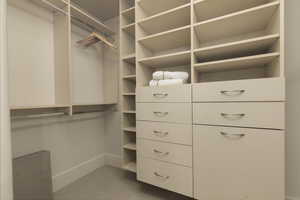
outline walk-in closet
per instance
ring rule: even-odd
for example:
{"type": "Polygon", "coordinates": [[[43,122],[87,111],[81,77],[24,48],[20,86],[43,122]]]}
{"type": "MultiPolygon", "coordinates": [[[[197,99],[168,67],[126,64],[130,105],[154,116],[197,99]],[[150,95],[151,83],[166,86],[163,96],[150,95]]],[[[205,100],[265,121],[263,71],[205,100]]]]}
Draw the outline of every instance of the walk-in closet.
{"type": "Polygon", "coordinates": [[[299,105],[300,48],[299,0],[89,0],[0,0],[0,200],[230,200],[300,200],[300,166],[299,105]]]}

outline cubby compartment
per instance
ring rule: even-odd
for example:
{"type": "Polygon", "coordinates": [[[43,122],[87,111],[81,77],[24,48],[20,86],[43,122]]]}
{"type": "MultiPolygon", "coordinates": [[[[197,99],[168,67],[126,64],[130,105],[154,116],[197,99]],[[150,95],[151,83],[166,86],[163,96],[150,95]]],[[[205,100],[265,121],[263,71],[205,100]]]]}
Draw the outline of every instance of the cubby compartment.
{"type": "Polygon", "coordinates": [[[136,8],[132,7],[130,8],[129,8],[125,10],[121,11],[121,17],[122,15],[121,21],[122,22],[120,22],[122,26],[130,25],[131,24],[135,23],[135,9],[136,8]]]}
{"type": "Polygon", "coordinates": [[[123,114],[122,120],[123,122],[123,129],[125,129],[127,131],[134,130],[136,126],[136,116],[132,114],[123,114]]]}
{"type": "Polygon", "coordinates": [[[196,0],[195,2],[194,0],[195,21],[197,22],[201,22],[207,20],[208,20],[230,14],[240,11],[252,8],[257,6],[261,6],[269,3],[277,1],[275,0],[243,0],[242,4],[240,0],[228,0],[224,1],[216,0],[196,0]]]}
{"type": "Polygon", "coordinates": [[[137,169],[136,164],[136,151],[129,150],[123,149],[123,164],[122,168],[125,170],[136,173],[137,169]]]}
{"type": "Polygon", "coordinates": [[[123,71],[122,69],[123,73],[123,77],[125,76],[129,76],[136,75],[136,71],[135,62],[132,62],[128,61],[130,62],[123,61],[123,71]]]}
{"type": "Polygon", "coordinates": [[[127,10],[135,6],[135,0],[120,0],[120,9],[122,13],[124,10],[127,10]]]}
{"type": "Polygon", "coordinates": [[[124,79],[123,80],[123,84],[122,82],[123,88],[123,92],[126,93],[135,93],[136,86],[136,82],[130,80],[124,79]]]}
{"type": "Polygon", "coordinates": [[[135,96],[133,95],[125,95],[123,101],[123,107],[124,111],[135,111],[136,109],[136,103],[135,96]]]}
{"type": "Polygon", "coordinates": [[[133,134],[124,133],[123,142],[124,146],[123,144],[123,148],[126,152],[126,150],[129,151],[136,151],[136,136],[133,134]]]}
{"type": "Polygon", "coordinates": [[[17,111],[21,111],[33,109],[39,110],[46,110],[55,112],[59,109],[65,110],[71,106],[70,82],[68,52],[69,39],[68,30],[69,22],[67,13],[68,11],[67,3],[63,1],[46,1],[40,2],[25,0],[21,1],[17,0],[10,0],[8,3],[7,22],[9,81],[9,102],[11,110],[17,111]]]}
{"type": "Polygon", "coordinates": [[[163,12],[167,12],[167,11],[186,4],[190,3],[190,0],[162,0],[164,1],[158,0],[150,0],[152,1],[146,0],[137,0],[137,6],[140,7],[136,10],[138,11],[137,15],[139,19],[141,19],[155,15],[156,15],[163,12]]]}
{"type": "Polygon", "coordinates": [[[127,32],[123,30],[122,31],[122,38],[121,45],[122,47],[120,51],[121,53],[122,58],[125,59],[128,57],[136,56],[135,55],[135,36],[130,33],[131,32],[127,32]]]}
{"type": "Polygon", "coordinates": [[[182,27],[186,26],[191,24],[190,9],[190,4],[187,4],[180,6],[162,13],[148,17],[138,21],[137,34],[138,38],[144,37],[163,32],[182,27]]]}

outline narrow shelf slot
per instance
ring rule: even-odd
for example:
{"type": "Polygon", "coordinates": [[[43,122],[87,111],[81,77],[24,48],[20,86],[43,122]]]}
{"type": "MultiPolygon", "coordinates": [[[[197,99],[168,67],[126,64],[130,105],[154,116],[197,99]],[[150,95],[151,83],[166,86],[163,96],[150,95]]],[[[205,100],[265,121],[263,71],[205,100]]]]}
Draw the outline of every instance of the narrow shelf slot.
{"type": "Polygon", "coordinates": [[[265,4],[272,2],[271,0],[243,0],[242,4],[240,0],[228,0],[224,1],[216,0],[198,0],[194,2],[194,8],[196,17],[196,21],[199,22],[207,20],[226,15],[231,13],[236,12],[265,4]]]}
{"type": "Polygon", "coordinates": [[[136,144],[134,143],[130,143],[126,144],[122,147],[125,149],[133,151],[136,151],[136,144]]]}
{"type": "Polygon", "coordinates": [[[152,1],[146,0],[138,0],[137,3],[139,7],[140,5],[141,10],[143,13],[144,18],[147,17],[172,9],[180,6],[186,4],[190,3],[190,0],[162,0],[164,1],[158,0],[150,0],[152,1]]]}
{"type": "Polygon", "coordinates": [[[163,51],[180,48],[185,47],[185,48],[189,48],[191,40],[190,27],[191,26],[187,26],[176,29],[175,29],[161,33],[149,36],[139,39],[138,42],[150,50],[156,52],[163,51]]]}
{"type": "Polygon", "coordinates": [[[135,114],[137,112],[133,110],[123,110],[123,113],[126,114],[135,114]]]}
{"type": "Polygon", "coordinates": [[[224,16],[201,22],[195,25],[195,30],[198,36],[200,43],[203,43],[231,38],[238,36],[244,35],[245,36],[250,33],[262,32],[262,34],[268,34],[265,32],[279,32],[279,30],[275,31],[269,26],[274,19],[274,15],[280,4],[279,2],[275,2],[245,10],[224,16]]]}
{"type": "Polygon", "coordinates": [[[213,72],[220,71],[233,70],[249,68],[254,67],[259,67],[263,66],[272,62],[277,58],[279,57],[279,53],[270,53],[266,54],[251,56],[223,60],[210,62],[200,63],[194,65],[195,70],[199,72],[213,72]]]}
{"type": "Polygon", "coordinates": [[[274,44],[278,41],[280,37],[279,34],[273,34],[271,35],[264,36],[260,37],[257,37],[245,40],[222,44],[212,46],[201,48],[194,50],[194,53],[196,57],[199,61],[217,60],[218,59],[219,60],[228,58],[245,56],[249,55],[258,54],[266,52],[271,49],[274,44]]]}
{"type": "Polygon", "coordinates": [[[137,172],[137,169],[136,162],[131,162],[124,164],[122,168],[125,170],[135,173],[137,172]]]}
{"type": "Polygon", "coordinates": [[[123,93],[123,96],[136,96],[136,93],[123,93]]]}
{"type": "Polygon", "coordinates": [[[136,132],[136,127],[125,127],[124,126],[123,131],[130,132],[136,132]]]}
{"type": "Polygon", "coordinates": [[[122,30],[126,32],[133,37],[135,37],[135,23],[130,23],[132,24],[127,25],[122,28],[122,30]]]}
{"type": "Polygon", "coordinates": [[[122,79],[132,80],[130,81],[135,81],[136,79],[136,75],[127,75],[122,77],[124,78],[122,79]]]}
{"type": "Polygon", "coordinates": [[[135,54],[136,53],[132,54],[131,54],[123,57],[122,60],[126,62],[131,64],[135,64],[136,57],[135,54]]]}
{"type": "Polygon", "coordinates": [[[126,18],[127,23],[134,23],[135,21],[135,7],[131,7],[131,8],[125,10],[121,12],[121,15],[126,18]]]}
{"type": "Polygon", "coordinates": [[[144,19],[139,21],[138,25],[144,30],[142,31],[147,33],[147,35],[150,35],[158,33],[177,28],[185,26],[190,25],[191,18],[190,15],[190,4],[186,4],[186,5],[181,6],[167,11],[150,17],[144,19]]]}
{"type": "Polygon", "coordinates": [[[150,67],[157,68],[164,67],[168,67],[184,65],[190,64],[191,56],[191,51],[184,51],[182,52],[174,53],[158,56],[151,57],[140,59],[138,62],[150,67]]]}

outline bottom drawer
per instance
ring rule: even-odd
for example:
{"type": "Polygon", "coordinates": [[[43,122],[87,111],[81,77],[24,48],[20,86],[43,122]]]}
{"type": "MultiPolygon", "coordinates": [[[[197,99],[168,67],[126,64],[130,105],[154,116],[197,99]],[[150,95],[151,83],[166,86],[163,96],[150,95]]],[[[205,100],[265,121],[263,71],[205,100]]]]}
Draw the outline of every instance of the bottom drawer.
{"type": "Polygon", "coordinates": [[[139,156],[138,159],[138,180],[156,186],[175,192],[181,194],[191,197],[193,196],[193,177],[192,168],[184,167],[176,165],[163,162],[157,161],[139,156]]]}

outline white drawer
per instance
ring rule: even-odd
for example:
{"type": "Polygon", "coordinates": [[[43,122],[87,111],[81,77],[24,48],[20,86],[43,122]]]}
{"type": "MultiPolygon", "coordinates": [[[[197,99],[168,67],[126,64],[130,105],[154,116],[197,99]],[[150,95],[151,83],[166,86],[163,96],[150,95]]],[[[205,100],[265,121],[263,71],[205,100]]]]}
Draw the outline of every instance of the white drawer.
{"type": "Polygon", "coordinates": [[[174,86],[154,87],[138,87],[137,90],[137,102],[173,102],[177,103],[182,102],[191,102],[191,85],[178,85],[174,86]]]}
{"type": "Polygon", "coordinates": [[[201,126],[194,126],[194,190],[196,199],[223,200],[284,200],[284,164],[285,160],[284,155],[284,136],[283,131],[268,130],[260,129],[234,128],[201,126]]]}
{"type": "Polygon", "coordinates": [[[181,124],[175,124],[165,123],[155,122],[137,121],[136,128],[137,126],[137,137],[147,139],[160,141],[174,143],[188,145],[192,145],[192,127],[191,125],[181,124]]]}
{"type": "Polygon", "coordinates": [[[190,123],[191,125],[192,119],[192,114],[191,112],[192,108],[192,104],[190,103],[138,103],[136,104],[137,116],[137,120],[148,121],[166,122],[183,123],[190,123]]]}
{"type": "Polygon", "coordinates": [[[142,139],[138,139],[137,142],[137,152],[139,156],[141,156],[149,158],[163,161],[181,165],[192,167],[192,146],[189,146],[174,144],[167,143],[148,140],[142,139]]]}
{"type": "Polygon", "coordinates": [[[157,186],[171,191],[191,197],[193,196],[193,177],[192,168],[185,167],[167,163],[146,158],[142,157],[138,157],[138,180],[143,182],[157,186]]]}
{"type": "Polygon", "coordinates": [[[216,102],[239,101],[285,101],[285,80],[282,78],[269,78],[267,79],[247,80],[230,81],[220,82],[202,83],[193,85],[193,102],[216,102]]]}
{"type": "Polygon", "coordinates": [[[259,102],[254,103],[193,103],[193,116],[194,124],[222,125],[227,126],[252,127],[260,128],[285,129],[285,116],[284,112],[285,108],[285,103],[281,102],[259,102]]]}

